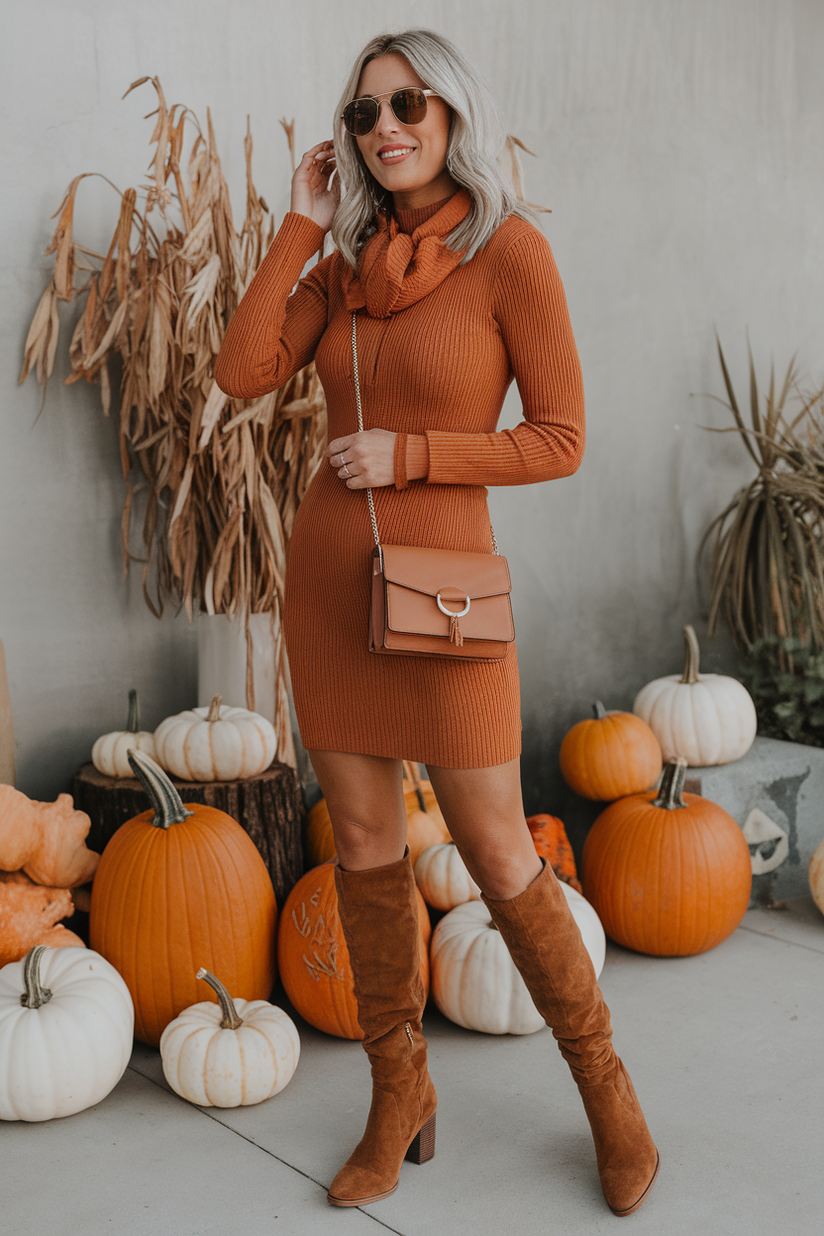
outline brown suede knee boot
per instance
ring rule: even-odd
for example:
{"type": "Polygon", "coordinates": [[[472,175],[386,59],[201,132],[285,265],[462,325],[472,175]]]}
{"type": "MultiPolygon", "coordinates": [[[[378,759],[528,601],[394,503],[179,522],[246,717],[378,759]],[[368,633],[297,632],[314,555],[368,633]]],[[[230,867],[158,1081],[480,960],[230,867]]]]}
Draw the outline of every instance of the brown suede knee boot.
{"type": "Polygon", "coordinates": [[[577,1083],[593,1135],[598,1168],[604,1195],[614,1214],[621,1216],[631,1214],[646,1199],[657,1175],[660,1160],[627,1072],[612,1048],[609,1012],[598,987],[592,963],[560,884],[547,863],[543,871],[524,892],[507,901],[484,900],[541,1015],[545,1018],[577,1083]]]}
{"type": "Polygon", "coordinates": [[[364,1032],[363,1046],[369,1056],[372,1073],[372,1101],[364,1137],[329,1186],[328,1201],[336,1206],[360,1206],[389,1196],[396,1190],[404,1157],[421,1164],[434,1155],[436,1093],[427,1069],[426,1044],[420,1024],[426,996],[420,976],[420,938],[414,877],[408,851],[402,860],[379,868],[353,872],[337,867],[335,873],[340,919],[350,956],[358,1008],[358,1021],[364,1032]]]}

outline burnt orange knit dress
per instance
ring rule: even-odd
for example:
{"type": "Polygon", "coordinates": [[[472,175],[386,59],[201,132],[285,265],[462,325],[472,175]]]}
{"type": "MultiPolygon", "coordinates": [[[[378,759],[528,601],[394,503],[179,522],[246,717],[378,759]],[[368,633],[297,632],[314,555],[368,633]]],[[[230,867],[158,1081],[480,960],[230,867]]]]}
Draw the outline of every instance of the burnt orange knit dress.
{"type": "MultiPolygon", "coordinates": [[[[461,266],[442,241],[471,207],[462,189],[444,204],[382,220],[380,230],[365,246],[356,275],[336,251],[296,284],[305,265],[322,244],[322,230],[305,216],[288,213],[228,330],[215,370],[218,386],[233,397],[253,398],[278,387],[314,358],[327,397],[330,440],[358,430],[351,355],[351,310],[358,311],[358,352],[365,427],[396,431],[396,484],[373,490],[382,542],[492,552],[485,487],[546,481],[575,471],[585,442],[582,379],[561,283],[546,240],[532,224],[510,217],[471,260],[461,266]],[[501,406],[513,376],[517,382],[526,420],[512,431],[495,432],[501,406]],[[427,479],[406,482],[406,451],[428,453],[427,479]]],[[[324,461],[297,512],[289,550],[284,621],[296,710],[306,748],[364,753],[457,768],[487,767],[515,759],[520,753],[519,689],[515,645],[499,662],[371,654],[367,647],[372,537],[365,490],[349,490],[324,461]]]]}

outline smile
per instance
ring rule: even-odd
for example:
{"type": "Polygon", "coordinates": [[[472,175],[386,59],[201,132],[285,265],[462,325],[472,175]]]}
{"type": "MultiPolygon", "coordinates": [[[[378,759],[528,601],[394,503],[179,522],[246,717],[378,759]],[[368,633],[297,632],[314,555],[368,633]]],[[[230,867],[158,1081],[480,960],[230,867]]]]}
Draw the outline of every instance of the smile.
{"type": "Polygon", "coordinates": [[[383,163],[398,161],[413,153],[415,148],[411,147],[405,147],[401,148],[396,148],[380,152],[378,156],[383,163]]]}

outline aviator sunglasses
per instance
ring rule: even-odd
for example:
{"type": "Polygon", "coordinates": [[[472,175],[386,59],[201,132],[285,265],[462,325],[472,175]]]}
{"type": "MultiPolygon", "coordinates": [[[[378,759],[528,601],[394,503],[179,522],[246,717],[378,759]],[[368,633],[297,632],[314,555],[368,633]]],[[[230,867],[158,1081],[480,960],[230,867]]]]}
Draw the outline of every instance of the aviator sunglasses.
{"type": "Polygon", "coordinates": [[[375,128],[379,117],[381,100],[388,98],[391,109],[397,120],[405,126],[413,126],[422,123],[427,113],[427,96],[439,97],[434,90],[409,87],[375,96],[367,96],[356,99],[347,104],[341,115],[346,130],[352,135],[358,137],[367,135],[375,128]]]}

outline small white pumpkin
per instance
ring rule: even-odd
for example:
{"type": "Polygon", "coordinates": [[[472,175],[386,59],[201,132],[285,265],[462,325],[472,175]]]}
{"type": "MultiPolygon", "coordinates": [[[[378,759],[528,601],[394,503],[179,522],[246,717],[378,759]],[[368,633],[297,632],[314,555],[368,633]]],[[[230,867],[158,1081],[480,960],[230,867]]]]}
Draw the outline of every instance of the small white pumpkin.
{"type": "Polygon", "coordinates": [[[136,690],[132,689],[129,693],[129,710],[126,730],[107,733],[96,740],[92,749],[92,761],[96,769],[104,775],[115,778],[129,778],[134,776],[126,755],[130,749],[142,750],[153,759],[157,759],[153,732],[140,730],[140,716],[136,690]]]}
{"type": "Polygon", "coordinates": [[[159,1041],[164,1074],[172,1089],[183,1098],[200,1106],[234,1107],[259,1103],[282,1091],[294,1075],[300,1052],[299,1035],[294,1023],[283,1010],[262,1000],[233,999],[220,981],[202,968],[196,977],[205,981],[216,991],[219,1003],[204,1001],[188,1007],[166,1027],[159,1041]]]}
{"type": "Polygon", "coordinates": [[[481,890],[469,873],[454,842],[431,845],[421,853],[414,864],[415,880],[427,904],[436,909],[448,911],[471,900],[480,900],[481,890]]]}
{"type": "Polygon", "coordinates": [[[130,1059],[133,1045],[134,1011],[128,987],[113,966],[97,953],[82,947],[51,948],[41,945],[33,947],[23,959],[4,966],[0,974],[0,1120],[40,1121],[71,1115],[102,1101],[120,1080],[130,1059]]]}
{"type": "Polygon", "coordinates": [[[154,734],[158,762],[165,770],[182,779],[192,781],[227,781],[252,777],[262,772],[271,765],[277,751],[277,740],[273,725],[263,716],[245,709],[222,705],[220,696],[214,696],[209,707],[194,708],[168,718],[159,725],[154,734]]]}
{"type": "Polygon", "coordinates": [[[684,629],[686,656],[683,673],[654,680],[643,688],[635,699],[633,710],[652,730],[659,742],[665,762],[682,755],[692,767],[724,764],[738,759],[748,751],[754,741],[757,727],[756,710],[752,699],[743,684],[729,676],[699,673],[699,648],[694,629],[688,624],[684,629]]]}
{"type": "MultiPolygon", "coordinates": [[[[439,1010],[452,1021],[465,1028],[491,1034],[531,1034],[543,1028],[545,1024],[508,952],[502,936],[493,925],[489,911],[483,901],[470,901],[451,910],[436,926],[431,943],[431,989],[439,1010]]],[[[605,934],[595,910],[578,891],[562,881],[560,885],[566,897],[598,976],[603,968],[606,949],[605,934]]]]}

